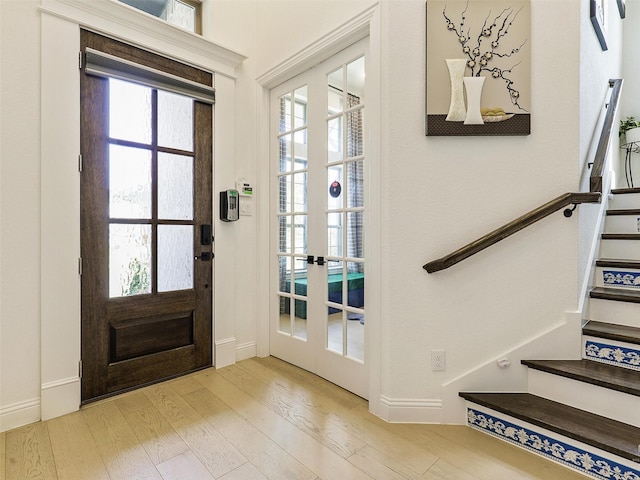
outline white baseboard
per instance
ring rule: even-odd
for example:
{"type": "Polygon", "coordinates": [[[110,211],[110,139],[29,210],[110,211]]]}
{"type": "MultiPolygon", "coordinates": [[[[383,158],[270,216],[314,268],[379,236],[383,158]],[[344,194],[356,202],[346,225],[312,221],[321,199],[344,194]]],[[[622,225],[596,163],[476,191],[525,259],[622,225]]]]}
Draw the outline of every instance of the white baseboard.
{"type": "Polygon", "coordinates": [[[382,395],[380,399],[378,412],[380,417],[390,423],[409,423],[432,424],[438,424],[442,422],[442,403],[441,399],[392,399],[382,395]]]}
{"type": "Polygon", "coordinates": [[[222,368],[236,363],[236,337],[226,338],[228,339],[215,340],[215,357],[214,364],[215,368],[222,368]]]}
{"type": "Polygon", "coordinates": [[[237,345],[236,350],[236,361],[240,361],[255,357],[257,356],[257,344],[254,340],[254,342],[249,342],[242,344],[237,345]]]}
{"type": "Polygon", "coordinates": [[[79,408],[79,401],[81,397],[80,386],[80,377],[71,377],[69,378],[47,383],[41,385],[41,416],[43,421],[77,411],[79,408]]]}
{"type": "Polygon", "coordinates": [[[40,420],[40,399],[35,398],[30,400],[9,405],[0,409],[0,432],[9,430],[23,426],[40,420]]]}

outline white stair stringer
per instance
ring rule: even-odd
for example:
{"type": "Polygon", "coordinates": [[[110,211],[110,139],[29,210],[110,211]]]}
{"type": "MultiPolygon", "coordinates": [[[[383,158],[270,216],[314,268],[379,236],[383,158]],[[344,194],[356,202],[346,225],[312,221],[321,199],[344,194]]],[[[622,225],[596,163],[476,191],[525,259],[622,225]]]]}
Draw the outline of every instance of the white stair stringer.
{"type": "Polygon", "coordinates": [[[528,382],[529,380],[528,392],[535,395],[631,425],[640,427],[640,397],[561,376],[547,373],[529,368],[528,382]]]}
{"type": "Polygon", "coordinates": [[[598,448],[511,416],[467,401],[467,424],[471,427],[522,448],[591,477],[601,480],[635,480],[640,478],[640,464],[634,462],[598,448]]]}

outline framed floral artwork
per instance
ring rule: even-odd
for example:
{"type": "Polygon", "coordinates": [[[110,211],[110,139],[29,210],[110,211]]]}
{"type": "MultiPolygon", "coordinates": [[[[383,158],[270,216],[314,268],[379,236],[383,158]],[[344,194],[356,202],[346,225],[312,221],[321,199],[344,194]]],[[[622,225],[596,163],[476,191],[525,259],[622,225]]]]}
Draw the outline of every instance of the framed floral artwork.
{"type": "Polygon", "coordinates": [[[530,0],[427,0],[426,71],[426,136],[471,135],[529,135],[531,122],[530,96],[530,0]]]}

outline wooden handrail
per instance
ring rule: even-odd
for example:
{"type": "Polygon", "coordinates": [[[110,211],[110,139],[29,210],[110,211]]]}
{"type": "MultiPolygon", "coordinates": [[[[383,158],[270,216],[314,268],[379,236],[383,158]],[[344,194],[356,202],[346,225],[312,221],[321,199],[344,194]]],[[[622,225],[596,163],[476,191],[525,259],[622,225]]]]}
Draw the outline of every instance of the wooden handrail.
{"type": "Polygon", "coordinates": [[[623,79],[609,79],[609,87],[612,89],[596,152],[590,177],[590,192],[602,192],[602,174],[610,143],[610,139],[613,128],[622,88],[623,84],[623,79]]]}
{"type": "MultiPolygon", "coordinates": [[[[551,214],[571,204],[575,206],[582,203],[600,203],[603,185],[602,175],[610,143],[610,139],[619,102],[623,79],[611,79],[608,85],[612,89],[595,156],[590,177],[590,192],[566,193],[518,218],[511,222],[441,258],[428,263],[422,266],[430,274],[450,267],[513,234],[533,224],[551,214]]],[[[571,216],[572,208],[565,210],[565,216],[571,216]]]]}
{"type": "Polygon", "coordinates": [[[562,208],[572,204],[589,203],[599,203],[601,194],[597,192],[589,192],[587,193],[566,193],[543,205],[533,210],[513,221],[499,228],[471,243],[439,259],[427,263],[422,267],[429,273],[431,273],[448,268],[465,259],[517,232],[531,225],[562,208]]]}

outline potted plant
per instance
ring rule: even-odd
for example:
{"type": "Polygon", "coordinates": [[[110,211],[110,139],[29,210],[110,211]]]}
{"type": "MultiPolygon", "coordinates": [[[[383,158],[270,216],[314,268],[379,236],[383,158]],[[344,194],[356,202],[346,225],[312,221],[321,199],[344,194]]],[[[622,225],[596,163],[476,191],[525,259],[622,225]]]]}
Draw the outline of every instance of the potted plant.
{"type": "Polygon", "coordinates": [[[629,143],[640,142],[640,120],[636,120],[632,115],[624,120],[620,120],[620,124],[619,135],[623,144],[629,143]],[[623,142],[621,137],[624,135],[625,139],[623,142]]]}

